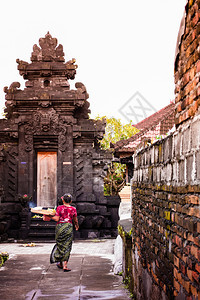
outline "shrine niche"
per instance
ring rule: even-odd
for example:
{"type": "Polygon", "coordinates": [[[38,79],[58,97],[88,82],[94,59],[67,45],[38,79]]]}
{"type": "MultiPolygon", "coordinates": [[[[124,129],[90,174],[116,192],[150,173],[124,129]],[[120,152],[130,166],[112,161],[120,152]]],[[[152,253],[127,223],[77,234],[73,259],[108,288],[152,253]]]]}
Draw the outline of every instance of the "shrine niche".
{"type": "MultiPolygon", "coordinates": [[[[8,236],[19,238],[20,230],[24,231],[26,237],[30,235],[31,227],[31,221],[27,222],[27,218],[23,223],[21,215],[26,210],[20,206],[19,195],[27,194],[30,198],[29,207],[41,206],[48,207],[56,206],[60,196],[67,192],[71,193],[78,211],[80,226],[78,237],[85,238],[92,237],[115,236],[117,232],[117,212],[119,203],[110,201],[103,196],[103,189],[104,168],[112,159],[111,153],[100,149],[99,141],[103,136],[106,125],[104,121],[89,119],[89,96],[85,86],[79,82],[75,84],[75,89],[70,89],[69,81],[75,78],[77,66],[74,58],[65,63],[63,45],[57,45],[57,39],[48,34],[39,40],[39,46],[34,45],[30,63],[17,59],[18,69],[25,81],[25,88],[20,90],[20,83],[15,82],[4,88],[6,96],[5,109],[6,119],[0,119],[0,140],[1,144],[0,155],[0,193],[1,201],[0,208],[3,217],[0,221],[4,224],[5,219],[9,219],[9,224],[6,224],[8,236]]],[[[5,232],[5,227],[0,233],[5,232]]]]}

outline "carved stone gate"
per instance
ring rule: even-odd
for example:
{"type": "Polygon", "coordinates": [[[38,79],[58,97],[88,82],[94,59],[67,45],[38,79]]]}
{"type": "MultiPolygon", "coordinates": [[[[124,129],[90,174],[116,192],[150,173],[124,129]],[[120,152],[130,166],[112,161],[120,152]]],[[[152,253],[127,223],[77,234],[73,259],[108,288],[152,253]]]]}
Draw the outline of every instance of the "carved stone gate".
{"type": "Polygon", "coordinates": [[[19,73],[25,80],[25,89],[21,90],[18,82],[12,83],[9,88],[5,86],[6,100],[6,119],[0,120],[0,140],[1,144],[0,159],[0,191],[1,201],[0,210],[4,210],[5,219],[9,219],[8,232],[10,236],[17,236],[20,225],[19,211],[20,213],[19,196],[26,194],[32,198],[30,206],[54,206],[61,195],[67,192],[72,193],[79,215],[80,229],[79,236],[84,237],[107,236],[105,235],[116,236],[116,213],[119,203],[110,202],[103,196],[103,188],[104,166],[109,163],[112,157],[110,153],[100,149],[98,141],[103,137],[106,122],[89,119],[89,109],[88,94],[85,87],[82,83],[75,83],[76,89],[71,91],[68,80],[75,78],[76,68],[75,59],[65,62],[62,44],[57,46],[57,40],[48,33],[38,41],[40,46],[34,45],[30,63],[17,59],[19,73]]]}

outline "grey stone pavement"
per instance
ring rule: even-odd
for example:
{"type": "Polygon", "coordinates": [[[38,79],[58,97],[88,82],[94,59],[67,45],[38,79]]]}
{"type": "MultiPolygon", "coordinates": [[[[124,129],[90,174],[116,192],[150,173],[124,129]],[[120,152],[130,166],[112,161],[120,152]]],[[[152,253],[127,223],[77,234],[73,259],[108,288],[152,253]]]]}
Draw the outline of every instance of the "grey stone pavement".
{"type": "Polygon", "coordinates": [[[71,270],[70,272],[64,272],[54,264],[50,264],[49,260],[49,256],[53,247],[54,243],[35,243],[36,247],[24,247],[22,243],[0,243],[0,252],[9,252],[9,259],[0,269],[0,300],[38,300],[42,299],[55,300],[67,299],[76,300],[84,300],[88,299],[103,300],[110,299],[123,300],[130,299],[127,291],[122,283],[122,277],[113,274],[114,248],[114,244],[115,240],[111,239],[95,240],[74,241],[70,258],[68,265],[71,270]]]}

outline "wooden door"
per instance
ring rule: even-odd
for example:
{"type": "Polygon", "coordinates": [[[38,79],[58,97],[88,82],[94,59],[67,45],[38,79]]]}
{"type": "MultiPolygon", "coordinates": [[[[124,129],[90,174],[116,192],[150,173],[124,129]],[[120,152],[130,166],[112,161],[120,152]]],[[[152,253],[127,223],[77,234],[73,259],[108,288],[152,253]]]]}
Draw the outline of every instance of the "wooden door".
{"type": "Polygon", "coordinates": [[[56,204],[57,198],[57,153],[55,152],[38,152],[37,155],[37,206],[48,207],[53,206],[53,208],[56,204]]]}

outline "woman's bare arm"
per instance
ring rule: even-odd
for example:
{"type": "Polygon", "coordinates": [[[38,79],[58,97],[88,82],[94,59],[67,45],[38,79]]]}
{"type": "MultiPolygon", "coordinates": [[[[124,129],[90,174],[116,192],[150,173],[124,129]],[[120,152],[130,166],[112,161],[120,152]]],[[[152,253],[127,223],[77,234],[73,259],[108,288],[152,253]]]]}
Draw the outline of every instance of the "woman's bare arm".
{"type": "Polygon", "coordinates": [[[51,219],[57,222],[59,221],[60,217],[61,216],[52,216],[51,219]]]}
{"type": "Polygon", "coordinates": [[[75,224],[75,229],[78,230],[79,228],[78,222],[78,218],[75,216],[73,216],[74,226],[75,224]]]}

